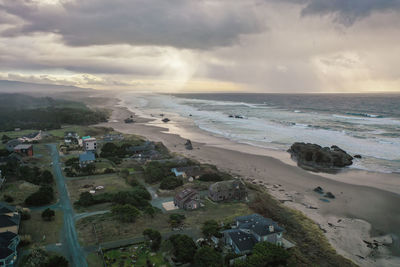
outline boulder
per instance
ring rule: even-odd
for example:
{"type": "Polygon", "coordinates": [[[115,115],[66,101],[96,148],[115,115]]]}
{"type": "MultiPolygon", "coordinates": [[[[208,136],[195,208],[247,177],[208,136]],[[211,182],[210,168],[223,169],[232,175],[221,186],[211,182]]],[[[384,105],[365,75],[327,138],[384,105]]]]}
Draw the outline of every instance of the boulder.
{"type": "Polygon", "coordinates": [[[193,148],[191,141],[188,139],[185,144],[185,148],[188,150],[192,150],[193,148]]]}
{"type": "Polygon", "coordinates": [[[348,166],[352,164],[353,157],[337,146],[334,145],[330,147],[322,147],[316,144],[307,143],[303,143],[295,142],[288,151],[291,155],[293,159],[297,160],[298,166],[304,169],[313,171],[334,172],[344,167],[348,166]]]}
{"type": "Polygon", "coordinates": [[[325,195],[325,197],[332,199],[335,199],[335,195],[334,197],[333,193],[329,192],[328,191],[325,195]]]}
{"type": "Polygon", "coordinates": [[[324,190],[323,192],[323,189],[319,186],[313,189],[315,190],[312,191],[319,193],[319,194],[323,194],[324,190]]]}
{"type": "Polygon", "coordinates": [[[359,159],[363,158],[362,157],[361,155],[357,154],[358,155],[354,155],[353,157],[359,159]]]}
{"type": "Polygon", "coordinates": [[[170,121],[168,118],[166,118],[162,119],[163,122],[166,123],[170,121]]]}

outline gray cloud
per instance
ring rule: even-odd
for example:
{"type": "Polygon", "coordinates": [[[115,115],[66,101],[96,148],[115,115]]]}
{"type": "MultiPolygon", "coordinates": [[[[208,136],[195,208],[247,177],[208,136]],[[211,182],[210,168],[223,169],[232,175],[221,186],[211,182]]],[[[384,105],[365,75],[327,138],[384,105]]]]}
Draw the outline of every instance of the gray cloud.
{"type": "Polygon", "coordinates": [[[38,5],[28,0],[3,0],[3,4],[0,3],[0,9],[23,20],[21,24],[3,31],[1,35],[10,37],[39,32],[49,32],[61,35],[64,42],[72,46],[80,46],[118,44],[166,46],[195,49],[207,49],[220,46],[227,46],[237,41],[241,34],[255,33],[264,30],[252,13],[252,7],[247,4],[232,4],[210,0],[197,1],[175,0],[137,0],[133,1],[127,0],[90,0],[73,2],[67,1],[60,5],[38,5]],[[246,5],[246,12],[243,12],[243,5],[246,5]]]}
{"type": "Polygon", "coordinates": [[[334,15],[334,21],[347,26],[354,24],[357,20],[368,16],[374,12],[400,11],[400,0],[283,0],[291,3],[300,4],[304,6],[301,12],[302,16],[319,15],[323,16],[326,15],[334,15]]]}

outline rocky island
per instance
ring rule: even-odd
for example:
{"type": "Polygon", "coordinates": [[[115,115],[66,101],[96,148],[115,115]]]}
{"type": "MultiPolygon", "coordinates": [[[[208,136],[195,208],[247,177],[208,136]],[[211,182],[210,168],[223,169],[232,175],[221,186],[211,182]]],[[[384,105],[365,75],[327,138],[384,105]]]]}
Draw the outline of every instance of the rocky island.
{"type": "Polygon", "coordinates": [[[317,172],[335,172],[344,167],[349,166],[352,164],[353,157],[339,147],[334,145],[330,147],[322,147],[316,144],[295,142],[288,151],[291,155],[291,157],[297,161],[298,166],[304,169],[317,172]]]}

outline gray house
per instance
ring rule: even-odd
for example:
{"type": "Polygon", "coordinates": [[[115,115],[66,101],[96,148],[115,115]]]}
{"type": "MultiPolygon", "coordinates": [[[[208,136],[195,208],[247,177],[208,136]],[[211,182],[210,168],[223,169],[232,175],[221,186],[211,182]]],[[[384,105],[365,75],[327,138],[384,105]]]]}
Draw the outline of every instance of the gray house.
{"type": "Polygon", "coordinates": [[[284,229],[280,227],[277,223],[270,219],[264,217],[258,214],[253,214],[245,216],[237,217],[235,220],[235,227],[231,229],[223,231],[225,244],[231,246],[233,250],[236,254],[246,254],[250,253],[255,244],[259,242],[266,241],[278,245],[282,245],[282,234],[284,229]]]}
{"type": "Polygon", "coordinates": [[[210,199],[214,201],[235,200],[241,200],[245,199],[247,195],[246,191],[246,187],[242,181],[237,179],[238,180],[231,180],[218,182],[211,185],[210,184],[208,195],[210,199]]]}
{"type": "Polygon", "coordinates": [[[200,196],[196,190],[189,188],[187,188],[180,192],[175,195],[174,200],[174,205],[177,206],[182,209],[189,210],[200,208],[200,196]]]}
{"type": "Polygon", "coordinates": [[[79,163],[80,167],[84,167],[91,163],[93,163],[95,160],[95,154],[93,152],[89,151],[84,153],[83,153],[79,155],[79,163]]]}

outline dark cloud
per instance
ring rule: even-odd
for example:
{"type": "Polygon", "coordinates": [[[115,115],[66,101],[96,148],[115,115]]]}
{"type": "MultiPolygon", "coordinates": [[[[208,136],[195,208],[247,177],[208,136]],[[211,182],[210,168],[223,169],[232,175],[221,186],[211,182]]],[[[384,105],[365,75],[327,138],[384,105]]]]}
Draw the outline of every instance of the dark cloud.
{"type": "Polygon", "coordinates": [[[102,0],[68,1],[60,5],[39,5],[27,0],[3,0],[3,4],[0,3],[0,9],[23,20],[21,24],[2,32],[3,36],[16,36],[39,32],[47,32],[59,34],[65,43],[72,46],[80,46],[118,44],[166,46],[195,49],[207,49],[220,46],[228,46],[237,41],[241,34],[255,33],[263,30],[252,11],[252,4],[241,4],[208,0],[198,1],[176,0],[102,0]],[[243,5],[246,5],[246,12],[243,11],[243,5]]]}
{"type": "Polygon", "coordinates": [[[284,1],[303,5],[301,13],[303,16],[316,15],[334,15],[334,21],[349,26],[359,19],[369,16],[372,12],[393,11],[400,11],[400,0],[284,0],[284,1]]]}

